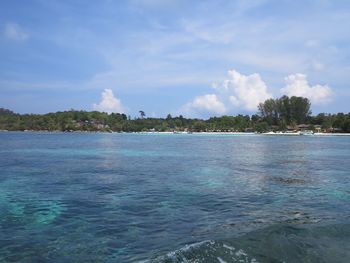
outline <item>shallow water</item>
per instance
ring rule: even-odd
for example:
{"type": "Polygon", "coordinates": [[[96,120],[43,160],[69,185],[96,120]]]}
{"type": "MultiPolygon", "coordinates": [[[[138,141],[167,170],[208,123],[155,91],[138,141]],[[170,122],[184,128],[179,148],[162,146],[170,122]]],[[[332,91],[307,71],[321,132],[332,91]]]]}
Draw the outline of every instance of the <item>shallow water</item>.
{"type": "Polygon", "coordinates": [[[161,262],[261,262],[335,262],[345,257],[349,259],[350,173],[350,137],[332,137],[300,136],[292,137],[205,135],[178,135],[55,133],[0,133],[0,262],[132,262],[146,260],[161,262]]]}

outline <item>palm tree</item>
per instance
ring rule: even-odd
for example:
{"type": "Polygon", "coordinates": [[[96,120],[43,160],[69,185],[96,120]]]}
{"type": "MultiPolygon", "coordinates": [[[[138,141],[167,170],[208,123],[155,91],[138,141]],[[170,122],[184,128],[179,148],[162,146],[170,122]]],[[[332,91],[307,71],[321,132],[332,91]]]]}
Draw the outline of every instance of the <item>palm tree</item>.
{"type": "Polygon", "coordinates": [[[141,110],[139,112],[142,119],[146,116],[145,112],[141,110]]]}

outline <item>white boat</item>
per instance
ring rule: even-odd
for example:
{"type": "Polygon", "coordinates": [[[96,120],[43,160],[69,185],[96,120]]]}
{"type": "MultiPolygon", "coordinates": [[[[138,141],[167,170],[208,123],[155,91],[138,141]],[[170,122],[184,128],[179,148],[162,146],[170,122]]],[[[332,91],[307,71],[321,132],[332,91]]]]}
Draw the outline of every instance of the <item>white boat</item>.
{"type": "Polygon", "coordinates": [[[269,132],[263,133],[263,135],[273,135],[288,136],[294,136],[301,135],[300,132],[275,132],[271,131],[269,132]]]}
{"type": "Polygon", "coordinates": [[[177,134],[190,134],[193,132],[185,131],[175,131],[172,133],[177,134]]]}
{"type": "Polygon", "coordinates": [[[272,131],[268,132],[262,134],[264,135],[276,135],[276,133],[272,131]]]}
{"type": "Polygon", "coordinates": [[[314,132],[310,130],[303,130],[305,131],[301,131],[300,134],[301,135],[314,135],[314,132]]]}
{"type": "Polygon", "coordinates": [[[300,132],[296,132],[292,131],[294,132],[287,132],[289,131],[286,132],[281,134],[281,135],[296,136],[301,135],[301,133],[300,132]]]}

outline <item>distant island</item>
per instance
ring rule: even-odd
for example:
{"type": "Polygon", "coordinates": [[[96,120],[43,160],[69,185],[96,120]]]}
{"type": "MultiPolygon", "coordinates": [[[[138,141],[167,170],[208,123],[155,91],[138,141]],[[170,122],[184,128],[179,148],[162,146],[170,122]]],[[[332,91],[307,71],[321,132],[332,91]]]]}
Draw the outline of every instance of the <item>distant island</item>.
{"type": "Polygon", "coordinates": [[[125,114],[115,113],[108,114],[104,112],[71,110],[60,112],[41,114],[19,114],[7,109],[0,108],[0,130],[5,131],[60,131],[71,132],[75,131],[110,132],[176,132],[184,131],[191,132],[256,132],[260,133],[272,131],[294,131],[307,130],[316,132],[339,133],[350,133],[350,113],[340,113],[334,114],[320,113],[315,116],[312,115],[310,110],[311,104],[307,98],[282,96],[281,98],[275,99],[269,99],[258,105],[258,113],[251,115],[244,115],[213,117],[206,120],[194,118],[186,118],[181,115],[174,117],[168,114],[166,118],[153,118],[147,117],[144,111],[140,110],[140,117],[132,119],[125,114]]]}

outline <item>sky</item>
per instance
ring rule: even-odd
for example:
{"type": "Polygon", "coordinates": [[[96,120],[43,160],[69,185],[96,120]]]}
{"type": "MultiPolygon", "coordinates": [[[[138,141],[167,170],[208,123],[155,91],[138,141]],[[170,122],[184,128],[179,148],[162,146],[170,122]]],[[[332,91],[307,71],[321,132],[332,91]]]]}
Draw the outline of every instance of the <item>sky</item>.
{"type": "Polygon", "coordinates": [[[72,0],[5,0],[0,2],[0,106],[21,113],[44,113],[74,109],[124,113],[136,117],[141,109],[149,117],[163,117],[169,114],[205,118],[212,116],[243,114],[256,114],[258,103],[270,98],[277,98],[283,95],[308,97],[311,101],[313,113],[326,112],[349,112],[350,90],[350,1],[312,0],[191,0],[102,0],[98,1],[72,0]]]}

